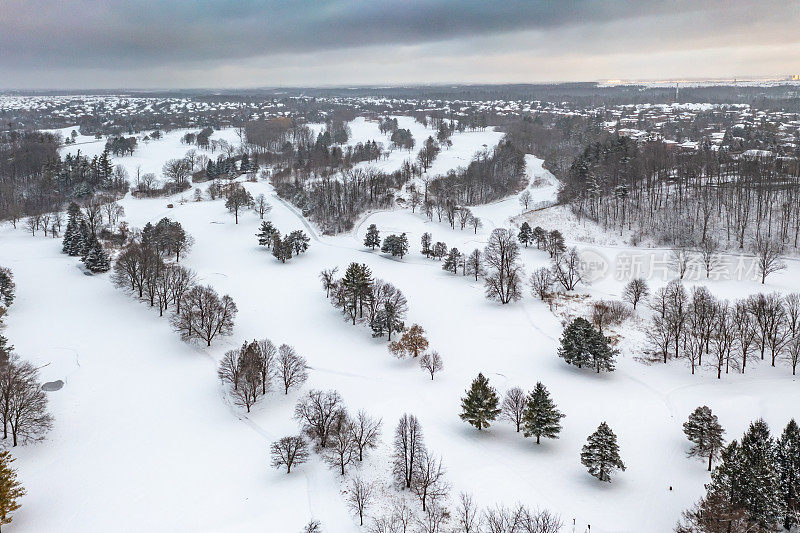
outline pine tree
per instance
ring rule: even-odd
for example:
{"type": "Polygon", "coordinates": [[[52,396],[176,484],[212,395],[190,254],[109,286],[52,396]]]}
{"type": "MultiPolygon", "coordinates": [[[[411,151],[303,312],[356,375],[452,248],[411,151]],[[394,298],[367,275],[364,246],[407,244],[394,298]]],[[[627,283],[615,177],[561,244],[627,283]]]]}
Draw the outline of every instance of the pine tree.
{"type": "Polygon", "coordinates": [[[285,263],[287,259],[291,259],[291,247],[286,239],[282,239],[280,232],[276,230],[272,236],[272,255],[283,263],[285,263]]]}
{"type": "Polygon", "coordinates": [[[422,234],[421,241],[421,247],[422,245],[421,253],[429,258],[433,251],[431,247],[432,241],[432,235],[427,232],[422,234]]]}
{"type": "Polygon", "coordinates": [[[580,368],[585,365],[595,368],[598,374],[601,370],[614,371],[614,360],[617,353],[610,345],[608,339],[598,331],[584,318],[578,317],[571,322],[565,329],[562,335],[558,352],[559,357],[563,358],[568,364],[576,365],[580,368]]]}
{"type": "Polygon", "coordinates": [[[720,456],[720,462],[718,466],[713,469],[711,476],[711,482],[708,486],[708,494],[720,498],[727,503],[727,507],[731,509],[741,509],[741,486],[742,482],[741,457],[741,451],[738,442],[735,440],[722,449],[720,456]]]}
{"type": "Polygon", "coordinates": [[[616,436],[606,422],[602,422],[596,431],[588,437],[587,444],[583,446],[581,454],[581,462],[588,470],[591,475],[602,481],[611,482],[611,474],[614,470],[619,469],[625,472],[625,467],[619,455],[619,449],[616,436]]]}
{"type": "Polygon", "coordinates": [[[10,307],[15,299],[15,284],[13,280],[13,272],[8,268],[0,267],[0,303],[6,307],[10,307]]]}
{"type": "Polygon", "coordinates": [[[780,479],[775,458],[775,446],[767,425],[762,418],[752,423],[742,438],[740,449],[741,457],[741,504],[747,513],[750,520],[766,530],[771,530],[782,516],[782,504],[780,492],[780,479]]]}
{"type": "Polygon", "coordinates": [[[591,365],[592,357],[589,348],[592,326],[586,319],[579,317],[575,319],[565,328],[560,341],[560,346],[558,350],[558,355],[568,363],[580,367],[591,365]]]}
{"type": "Polygon", "coordinates": [[[7,361],[10,355],[14,348],[9,342],[7,338],[0,333],[0,361],[7,361]]]}
{"type": "Polygon", "coordinates": [[[532,230],[528,222],[523,222],[520,228],[518,236],[518,240],[527,248],[528,244],[532,242],[533,234],[532,230]]]}
{"type": "Polygon", "coordinates": [[[79,206],[73,202],[68,208],[68,220],[62,243],[62,252],[72,256],[77,256],[81,255],[81,242],[80,223],[82,218],[79,206]]]}
{"type": "Polygon", "coordinates": [[[92,234],[86,221],[81,219],[78,226],[78,234],[76,243],[81,259],[83,260],[91,249],[94,243],[93,241],[96,240],[96,236],[92,234]]]}
{"type": "Polygon", "coordinates": [[[717,457],[722,449],[724,440],[722,436],[724,431],[719,422],[717,416],[713,414],[710,408],[706,406],[700,406],[694,410],[687,421],[683,425],[684,432],[692,445],[688,453],[689,457],[708,457],[708,471],[711,471],[713,459],[717,457]]]}
{"type": "Polygon", "coordinates": [[[258,244],[261,246],[266,246],[269,248],[272,246],[274,234],[278,231],[270,221],[262,221],[259,231],[256,235],[258,238],[258,244]]]}
{"type": "Polygon", "coordinates": [[[374,223],[368,227],[364,242],[365,246],[370,248],[370,249],[374,250],[376,246],[380,246],[381,240],[380,242],[379,231],[374,223]]]}
{"type": "Polygon", "coordinates": [[[22,485],[17,480],[16,472],[11,465],[15,460],[8,451],[0,450],[0,527],[5,524],[12,523],[12,513],[21,507],[18,501],[26,492],[22,485]]]}
{"type": "Polygon", "coordinates": [[[104,250],[101,243],[94,237],[89,251],[83,260],[86,267],[93,273],[98,273],[107,272],[110,268],[110,261],[108,255],[104,250]]]}
{"type": "Polygon", "coordinates": [[[461,254],[457,248],[453,247],[449,252],[442,265],[442,269],[453,273],[457,275],[457,271],[461,254]]]}
{"type": "Polygon", "coordinates": [[[550,396],[549,392],[541,382],[538,381],[533,391],[529,394],[526,407],[523,416],[523,433],[525,437],[536,436],[536,443],[540,444],[540,437],[557,439],[562,428],[560,420],[565,417],[557,408],[550,396]]]}
{"type": "Polygon", "coordinates": [[[780,495],[783,503],[784,517],[784,527],[788,530],[797,525],[800,514],[800,429],[793,418],[785,428],[777,444],[776,455],[777,466],[780,478],[780,495]]]}
{"type": "Polygon", "coordinates": [[[461,419],[476,427],[479,430],[490,427],[490,422],[496,419],[501,410],[498,406],[499,400],[497,395],[495,389],[489,386],[488,379],[484,377],[480,372],[477,377],[472,383],[470,389],[466,390],[466,395],[462,400],[462,414],[460,414],[461,419]]]}

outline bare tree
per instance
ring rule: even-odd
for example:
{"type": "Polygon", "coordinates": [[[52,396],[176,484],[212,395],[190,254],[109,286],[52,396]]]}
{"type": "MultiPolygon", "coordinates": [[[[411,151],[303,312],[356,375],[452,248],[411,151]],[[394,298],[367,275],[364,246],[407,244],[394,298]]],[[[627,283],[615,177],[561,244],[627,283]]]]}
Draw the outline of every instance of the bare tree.
{"type": "Polygon", "coordinates": [[[530,277],[530,282],[532,295],[540,298],[543,302],[547,299],[551,292],[553,283],[553,277],[551,271],[545,267],[541,267],[533,272],[530,277]]]}
{"type": "Polygon", "coordinates": [[[173,327],[179,332],[184,340],[189,340],[196,338],[204,340],[209,347],[213,339],[218,335],[229,335],[233,329],[237,308],[231,297],[227,295],[220,297],[211,286],[194,286],[181,297],[180,311],[175,313],[172,318],[173,327]]]}
{"type": "Polygon", "coordinates": [[[631,304],[634,310],[639,301],[649,296],[649,288],[646,281],[642,278],[633,278],[624,287],[622,295],[623,300],[624,300],[631,304]]]}
{"type": "Polygon", "coordinates": [[[9,428],[11,432],[13,446],[33,441],[41,440],[46,432],[52,427],[52,418],[47,411],[47,398],[39,382],[37,369],[29,362],[20,360],[17,355],[13,355],[0,366],[0,408],[4,429],[4,438],[7,438],[9,428]]]}
{"type": "Polygon", "coordinates": [[[358,476],[351,478],[348,488],[347,502],[353,513],[359,517],[360,525],[364,526],[364,516],[368,508],[372,503],[374,499],[374,486],[370,483],[366,482],[358,476]]]}
{"type": "Polygon", "coordinates": [[[352,424],[347,414],[342,411],[341,415],[338,417],[329,437],[329,445],[326,449],[324,456],[325,461],[333,468],[339,468],[342,476],[344,476],[346,467],[358,458],[358,449],[356,445],[352,428],[352,424]]]}
{"type": "Polygon", "coordinates": [[[238,215],[241,209],[252,206],[254,201],[250,193],[240,184],[232,184],[225,203],[226,208],[235,215],[235,223],[238,224],[238,215]]]}
{"type": "Polygon", "coordinates": [[[553,263],[551,271],[555,280],[567,291],[572,291],[582,279],[582,275],[580,269],[580,256],[575,248],[572,248],[565,253],[553,256],[553,263]]]}
{"type": "Polygon", "coordinates": [[[302,423],[303,430],[310,439],[318,441],[319,448],[325,448],[331,432],[336,430],[341,419],[346,415],[341,397],[337,391],[324,391],[313,389],[308,392],[306,396],[296,404],[294,417],[302,423]]]}
{"type": "Polygon", "coordinates": [[[302,436],[287,436],[271,444],[270,449],[272,466],[276,468],[286,467],[288,475],[291,471],[292,467],[306,462],[309,456],[308,446],[305,440],[302,436]]]}
{"type": "Polygon", "coordinates": [[[264,194],[259,194],[254,201],[254,207],[255,211],[259,214],[260,219],[263,219],[265,214],[269,213],[271,211],[272,207],[267,201],[264,194]]]}
{"type": "Polygon", "coordinates": [[[478,533],[482,531],[483,519],[479,510],[471,494],[460,492],[458,506],[455,513],[456,526],[460,532],[467,533],[478,533]]]}
{"type": "Polygon", "coordinates": [[[358,450],[358,460],[363,461],[364,452],[368,449],[377,447],[379,440],[382,423],[381,419],[377,419],[370,417],[364,410],[359,410],[351,425],[351,429],[356,446],[358,450]]]}
{"type": "Polygon", "coordinates": [[[450,518],[449,511],[440,505],[435,503],[433,503],[424,511],[422,516],[417,518],[416,522],[419,528],[420,533],[444,533],[447,524],[450,518]]]}
{"type": "Polygon", "coordinates": [[[420,359],[420,367],[428,372],[433,380],[435,374],[443,369],[443,360],[437,351],[425,352],[420,359]]]}
{"type": "Polygon", "coordinates": [[[506,392],[501,408],[501,417],[515,424],[517,433],[520,431],[524,412],[527,406],[527,400],[525,392],[519,387],[513,387],[506,392]]]}
{"type": "Polygon", "coordinates": [[[410,414],[404,414],[401,418],[395,431],[393,461],[393,471],[395,478],[400,485],[408,489],[412,487],[415,470],[425,447],[421,427],[416,417],[410,414]]]}
{"type": "Polygon", "coordinates": [[[721,246],[718,240],[708,235],[700,244],[698,251],[699,252],[705,268],[707,278],[710,278],[710,273],[721,264],[721,259],[720,253],[721,246]]]}
{"type": "Polygon", "coordinates": [[[483,226],[482,222],[480,218],[473,215],[472,215],[469,221],[470,226],[473,228],[475,234],[477,234],[478,229],[479,229],[483,226]]]}
{"type": "Polygon", "coordinates": [[[413,473],[412,488],[419,498],[422,504],[422,510],[425,512],[429,504],[433,504],[437,499],[445,497],[450,489],[449,485],[445,479],[445,470],[443,467],[441,459],[436,457],[429,453],[427,449],[423,448],[420,454],[413,473]]]}
{"type": "Polygon", "coordinates": [[[770,274],[786,269],[786,265],[782,259],[783,247],[778,241],[762,237],[755,240],[752,246],[752,251],[756,257],[756,262],[758,270],[761,276],[761,283],[764,284],[766,277],[770,274]]]}
{"type": "Polygon", "coordinates": [[[283,343],[278,350],[276,373],[284,388],[285,394],[288,394],[288,390],[292,387],[298,386],[305,382],[308,377],[306,360],[301,356],[297,354],[294,348],[283,343]]]}
{"type": "Polygon", "coordinates": [[[485,280],[485,291],[487,298],[498,300],[502,305],[521,298],[522,268],[518,263],[519,253],[519,246],[514,232],[508,229],[496,228],[491,234],[483,255],[487,272],[485,280]]]}
{"type": "Polygon", "coordinates": [[[336,285],[336,274],[338,271],[338,267],[334,267],[330,269],[326,269],[322,270],[319,276],[320,279],[326,292],[326,298],[329,297],[332,290],[336,285]]]}
{"type": "Polygon", "coordinates": [[[530,190],[526,189],[519,197],[519,203],[523,206],[524,210],[527,210],[532,199],[532,196],[530,190]]]}

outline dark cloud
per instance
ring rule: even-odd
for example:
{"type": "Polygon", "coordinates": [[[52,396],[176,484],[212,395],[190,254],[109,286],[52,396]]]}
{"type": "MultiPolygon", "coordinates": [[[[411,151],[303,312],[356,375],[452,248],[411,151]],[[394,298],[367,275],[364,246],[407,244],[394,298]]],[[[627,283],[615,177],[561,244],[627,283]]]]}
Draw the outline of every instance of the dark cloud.
{"type": "MultiPolygon", "coordinates": [[[[87,86],[108,85],[101,75],[123,80],[152,71],[162,84],[177,86],[195,81],[198,70],[218,71],[226,66],[249,65],[281,77],[280,65],[297,75],[297,65],[289,58],[302,56],[311,64],[314,55],[342,51],[335,59],[349,72],[359,62],[387,52],[392,61],[428,62],[446,55],[455,67],[471,54],[496,54],[499,60],[527,49],[530,55],[541,54],[594,57],[603,52],[650,50],[657,52],[732,45],[773,43],[782,38],[797,42],[798,5],[796,0],[766,0],[759,2],[739,0],[616,1],[516,0],[310,0],[268,1],[175,0],[107,1],[85,0],[1,0],[0,5],[0,86],[20,86],[26,80],[36,85],[47,79],[57,84],[56,74],[72,85],[81,74],[87,86]],[[408,50],[409,57],[397,58],[392,49],[408,50]],[[174,73],[171,80],[164,68],[174,73]]],[[[275,84],[275,80],[261,80],[248,77],[242,84],[275,84]]],[[[308,72],[299,77],[311,83],[325,83],[308,72]]],[[[204,85],[232,85],[230,79],[204,85]]],[[[435,78],[448,75],[445,69],[432,74],[435,78]]],[[[510,69],[506,79],[518,77],[510,69]]],[[[451,79],[459,78],[456,68],[451,79]]]]}

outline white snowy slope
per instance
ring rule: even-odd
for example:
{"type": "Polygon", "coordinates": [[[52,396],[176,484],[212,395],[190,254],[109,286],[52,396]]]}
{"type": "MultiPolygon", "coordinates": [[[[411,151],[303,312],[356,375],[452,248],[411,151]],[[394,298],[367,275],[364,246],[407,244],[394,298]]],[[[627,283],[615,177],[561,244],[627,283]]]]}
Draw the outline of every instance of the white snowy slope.
{"type": "MultiPolygon", "coordinates": [[[[479,232],[455,230],[404,209],[367,214],[350,234],[319,237],[297,211],[276,198],[267,182],[243,184],[254,194],[265,193],[274,207],[268,217],[283,233],[299,228],[313,234],[309,252],[283,265],[257,244],[258,215],[245,213],[237,226],[221,200],[180,203],[177,199],[123,200],[127,220],[134,228],[166,216],[180,221],[196,242],[184,264],[196,270],[200,279],[234,298],[239,308],[234,334],[206,348],[183,343],[157,311],[114,288],[107,275],[85,276],[76,259],[60,254],[60,242],[5,225],[0,231],[0,264],[14,269],[18,293],[5,332],[21,355],[40,364],[43,381],[65,380],[64,389],[48,394],[56,425],[44,442],[14,449],[20,478],[29,492],[8,531],[298,531],[313,516],[330,532],[360,531],[340,494],[342,478],[316,457],[289,475],[269,467],[268,446],[273,439],[298,432],[292,413],[295,402],[309,388],[338,389],[351,412],[362,409],[383,419],[383,444],[362,468],[366,477],[386,477],[393,429],[404,411],[419,416],[429,449],[442,455],[453,490],[472,492],[482,505],[523,503],[560,513],[570,532],[574,517],[577,531],[612,532],[670,531],[681,512],[701,495],[708,478],[704,462],[684,457],[688,446],[680,426],[695,407],[706,403],[717,413],[729,439],[737,438],[751,420],[762,415],[776,432],[796,415],[800,388],[788,369],[761,364],[745,375],[731,374],[719,381],[706,370],[693,377],[681,362],[647,366],[629,352],[620,357],[615,373],[599,375],[567,366],[555,355],[562,324],[544,304],[530,296],[507,307],[485,300],[482,284],[442,271],[440,262],[419,255],[419,237],[424,232],[465,252],[483,247],[490,232],[523,212],[516,197],[472,209],[485,223],[479,232]],[[432,381],[411,361],[392,358],[383,339],[373,339],[366,328],[350,326],[327,301],[318,279],[319,270],[337,265],[342,271],[352,260],[368,264],[375,275],[402,289],[409,301],[408,323],[420,323],[444,358],[445,370],[432,381]],[[249,416],[226,402],[216,375],[216,362],[224,352],[248,339],[265,337],[294,346],[311,364],[310,378],[302,390],[268,395],[249,416]],[[461,395],[480,371],[501,394],[514,385],[529,389],[542,380],[565,415],[560,439],[534,443],[500,420],[481,433],[459,420],[461,395]],[[578,458],[586,437],[605,419],[616,433],[626,468],[608,485],[590,477],[578,458]],[[363,248],[363,235],[372,222],[385,234],[406,231],[413,250],[400,261],[363,248]]],[[[710,282],[713,293],[730,298],[761,290],[793,290],[800,266],[792,260],[787,271],[771,276],[766,287],[753,282],[710,282]]],[[[165,159],[181,155],[170,136],[140,148],[141,164],[159,170],[165,159]]],[[[555,192],[554,182],[537,158],[527,156],[528,171],[551,185],[530,189],[537,203],[550,200],[555,192]]],[[[618,297],[622,283],[610,278],[580,289],[598,298],[618,297]]],[[[548,256],[532,247],[522,253],[527,271],[548,264],[548,256]]],[[[469,143],[493,146],[499,134],[486,132],[469,143]]],[[[593,248],[609,257],[621,252],[619,247],[598,245],[593,248]]]]}

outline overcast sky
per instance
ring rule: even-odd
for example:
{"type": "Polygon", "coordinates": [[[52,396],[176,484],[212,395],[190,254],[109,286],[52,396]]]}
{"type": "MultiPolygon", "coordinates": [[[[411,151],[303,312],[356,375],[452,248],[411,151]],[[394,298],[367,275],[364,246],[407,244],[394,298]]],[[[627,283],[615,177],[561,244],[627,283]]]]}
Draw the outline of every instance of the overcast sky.
{"type": "Polygon", "coordinates": [[[547,1],[527,0],[262,0],[0,0],[0,88],[178,88],[449,83],[480,83],[699,78],[787,75],[800,72],[800,0],[621,0],[547,1]]]}

